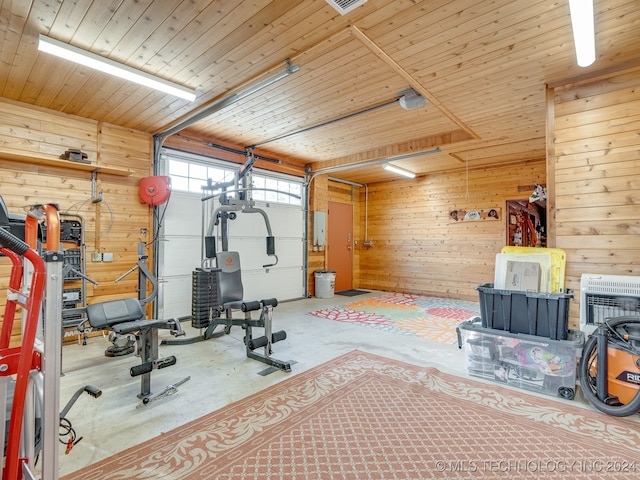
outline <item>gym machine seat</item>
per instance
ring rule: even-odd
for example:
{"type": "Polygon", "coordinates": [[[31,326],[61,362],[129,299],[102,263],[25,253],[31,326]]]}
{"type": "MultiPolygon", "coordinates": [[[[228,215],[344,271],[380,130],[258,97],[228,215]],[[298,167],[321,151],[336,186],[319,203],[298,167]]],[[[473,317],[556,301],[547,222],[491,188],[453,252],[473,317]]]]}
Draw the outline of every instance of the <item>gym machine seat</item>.
{"type": "MultiPolygon", "coordinates": [[[[141,361],[140,365],[131,367],[130,372],[131,376],[142,376],[141,392],[139,398],[145,399],[151,394],[150,387],[150,374],[152,370],[167,367],[176,364],[176,356],[170,356],[159,359],[157,333],[158,329],[168,329],[173,336],[185,335],[177,319],[162,320],[158,319],[146,319],[145,311],[140,301],[134,298],[122,299],[92,304],[86,307],[87,321],[78,327],[81,335],[87,322],[93,330],[109,330],[120,336],[125,336],[131,334],[135,336],[141,361]]],[[[114,345],[110,349],[117,349],[123,347],[114,345]]],[[[107,356],[115,356],[119,354],[109,354],[108,348],[107,356]]]]}
{"type": "Polygon", "coordinates": [[[220,299],[221,306],[225,313],[225,317],[222,321],[225,325],[225,332],[228,334],[232,325],[239,325],[246,331],[244,341],[248,357],[262,362],[287,372],[291,370],[290,362],[284,362],[274,359],[270,356],[272,352],[271,345],[286,338],[286,331],[272,332],[272,322],[273,310],[279,302],[275,298],[250,301],[244,300],[239,253],[234,251],[223,251],[216,254],[216,262],[219,269],[219,277],[220,299]],[[252,327],[259,327],[264,328],[264,335],[253,339],[252,327]],[[260,319],[252,319],[252,311],[260,311],[260,319]],[[240,311],[244,314],[242,318],[234,318],[234,311],[240,311]],[[264,347],[264,355],[259,354],[254,351],[260,347],[264,347]]]}

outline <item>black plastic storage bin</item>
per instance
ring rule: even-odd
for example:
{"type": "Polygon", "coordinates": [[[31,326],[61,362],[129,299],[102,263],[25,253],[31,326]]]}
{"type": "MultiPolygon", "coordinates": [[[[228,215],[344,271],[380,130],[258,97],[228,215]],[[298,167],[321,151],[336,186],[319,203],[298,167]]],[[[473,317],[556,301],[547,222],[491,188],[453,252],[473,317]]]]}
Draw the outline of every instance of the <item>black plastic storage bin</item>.
{"type": "Polygon", "coordinates": [[[573,292],[568,292],[564,294],[506,290],[494,289],[492,282],[475,287],[479,294],[482,327],[549,338],[555,340],[566,340],[568,333],[568,325],[570,301],[573,297],[573,292]]]}

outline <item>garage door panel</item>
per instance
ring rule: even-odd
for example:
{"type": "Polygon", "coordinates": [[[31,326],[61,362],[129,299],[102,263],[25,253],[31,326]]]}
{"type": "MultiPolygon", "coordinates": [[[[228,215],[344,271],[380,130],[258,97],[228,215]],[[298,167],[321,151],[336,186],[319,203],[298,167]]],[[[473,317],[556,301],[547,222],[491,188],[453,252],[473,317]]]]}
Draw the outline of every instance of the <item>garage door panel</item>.
{"type": "Polygon", "coordinates": [[[273,206],[264,210],[268,213],[270,222],[274,235],[278,236],[277,232],[282,235],[302,238],[304,234],[304,221],[303,214],[300,207],[295,208],[290,206],[273,207],[273,206]],[[299,221],[295,221],[296,217],[299,221]]]}
{"type": "MultiPolygon", "coordinates": [[[[241,266],[243,270],[248,269],[261,269],[263,265],[273,263],[274,257],[266,255],[266,243],[265,239],[241,237],[243,238],[229,238],[229,250],[238,252],[240,256],[241,266]]],[[[275,243],[275,253],[278,258],[278,263],[274,268],[297,266],[300,267],[303,261],[303,255],[301,249],[301,239],[284,239],[276,238],[275,243]]]]}
{"type": "Polygon", "coordinates": [[[252,271],[242,271],[242,277],[244,292],[244,297],[248,300],[257,300],[274,297],[281,301],[290,299],[301,298],[303,275],[300,268],[285,268],[281,269],[269,269],[268,273],[252,271]]]}
{"type": "Polygon", "coordinates": [[[185,317],[191,315],[191,298],[192,274],[189,275],[164,278],[160,287],[163,298],[163,318],[185,317]]]}
{"type": "Polygon", "coordinates": [[[173,236],[167,238],[163,244],[163,249],[165,253],[163,257],[163,276],[185,274],[189,273],[196,267],[200,267],[202,262],[201,253],[201,237],[179,237],[173,236]]]}
{"type": "MultiPolygon", "coordinates": [[[[266,240],[268,233],[263,216],[259,213],[234,212],[237,218],[228,221],[228,249],[240,253],[245,298],[253,300],[275,296],[280,301],[304,297],[304,213],[301,206],[259,202],[254,206],[266,212],[275,242],[275,253],[279,259],[277,265],[267,268],[262,266],[275,262],[274,257],[266,254],[266,240]]],[[[162,231],[163,239],[160,243],[159,253],[159,278],[161,282],[158,314],[166,316],[183,316],[190,315],[192,271],[202,265],[202,233],[217,236],[217,248],[221,251],[220,225],[215,225],[214,213],[220,208],[219,197],[203,204],[200,193],[191,193],[174,191],[167,206],[162,231]],[[205,216],[203,225],[203,211],[205,216]]],[[[237,165],[221,165],[203,157],[202,163],[225,169],[237,169],[237,165]]],[[[297,183],[297,179],[286,178],[286,182],[297,183]]],[[[185,158],[175,157],[184,163],[185,158]]],[[[264,176],[272,175],[260,172],[264,176]]],[[[300,190],[303,182],[300,178],[300,190]]]]}
{"type": "Polygon", "coordinates": [[[172,192],[171,197],[166,210],[163,225],[163,231],[165,236],[174,236],[172,235],[186,236],[190,235],[197,236],[202,236],[202,203],[200,196],[183,192],[172,192]]]}
{"type": "MultiPolygon", "coordinates": [[[[256,207],[264,211],[267,215],[273,236],[277,237],[282,236],[303,237],[303,216],[300,208],[271,206],[267,207],[256,205],[256,207]]],[[[228,221],[228,225],[229,235],[237,237],[258,236],[267,237],[268,231],[263,216],[259,213],[248,213],[238,212],[235,219],[228,221]]],[[[206,221],[210,222],[211,218],[206,221]]]]}

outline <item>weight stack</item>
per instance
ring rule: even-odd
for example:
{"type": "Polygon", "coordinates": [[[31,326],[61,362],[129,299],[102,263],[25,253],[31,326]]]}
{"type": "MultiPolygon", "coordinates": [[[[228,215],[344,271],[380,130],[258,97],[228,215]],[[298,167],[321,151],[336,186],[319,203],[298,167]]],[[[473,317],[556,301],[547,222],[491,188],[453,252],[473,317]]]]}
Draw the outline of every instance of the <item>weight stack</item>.
{"type": "Polygon", "coordinates": [[[218,308],[220,304],[220,294],[218,280],[219,268],[197,268],[192,273],[192,326],[195,328],[207,328],[212,318],[218,318],[220,313],[218,308]]]}

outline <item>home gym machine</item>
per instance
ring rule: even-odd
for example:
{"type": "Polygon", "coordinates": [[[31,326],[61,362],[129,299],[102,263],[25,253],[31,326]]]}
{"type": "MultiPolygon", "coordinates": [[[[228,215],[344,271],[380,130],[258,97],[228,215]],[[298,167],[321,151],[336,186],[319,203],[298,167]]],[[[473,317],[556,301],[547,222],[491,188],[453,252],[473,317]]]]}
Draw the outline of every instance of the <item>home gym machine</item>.
{"type": "Polygon", "coordinates": [[[640,316],[622,316],[607,319],[598,327],[587,340],[583,349],[579,367],[579,373],[581,389],[588,400],[595,408],[607,414],[620,417],[627,416],[640,412],[640,316]]]}
{"type": "Polygon", "coordinates": [[[275,359],[271,356],[273,343],[286,339],[286,331],[272,332],[273,309],[278,305],[277,299],[273,298],[252,301],[244,299],[239,256],[238,252],[229,251],[228,230],[230,221],[237,219],[237,213],[256,213],[262,216],[267,230],[266,245],[266,254],[273,258],[273,262],[262,266],[268,268],[276,265],[278,260],[275,250],[275,242],[268,216],[264,210],[255,207],[255,203],[251,198],[250,172],[255,161],[254,155],[248,154],[247,159],[235,176],[233,181],[213,184],[209,179],[207,186],[203,187],[203,224],[204,258],[201,268],[197,268],[192,275],[192,327],[205,330],[201,336],[182,340],[166,340],[162,343],[188,343],[205,340],[225,334],[229,334],[233,326],[239,326],[245,331],[244,340],[247,357],[264,363],[274,368],[287,372],[291,371],[291,363],[275,359]],[[217,239],[214,233],[216,225],[219,228],[222,250],[218,252],[216,247],[217,239]],[[264,328],[263,336],[254,337],[253,328],[264,328]],[[210,205],[217,198],[220,205],[212,212],[210,205]],[[259,311],[259,318],[253,320],[252,313],[259,311]],[[233,317],[236,311],[242,312],[238,317],[233,317]],[[218,326],[222,327],[222,331],[216,331],[218,326]],[[264,353],[257,352],[262,347],[264,353]]]}
{"type": "MultiPolygon", "coordinates": [[[[42,478],[54,480],[58,478],[58,447],[62,413],[66,414],[84,390],[95,397],[100,396],[100,391],[94,387],[88,386],[79,389],[61,413],[59,398],[59,381],[61,373],[61,359],[60,352],[62,337],[61,319],[62,315],[62,276],[63,255],[60,246],[60,222],[58,208],[53,204],[35,205],[28,207],[26,216],[10,215],[1,196],[0,199],[0,254],[11,261],[11,270],[0,339],[0,434],[4,444],[4,462],[0,462],[1,480],[35,479],[33,471],[37,457],[42,459],[41,466],[42,478]],[[20,346],[10,346],[12,331],[19,306],[22,314],[22,332],[20,346]],[[46,224],[46,241],[39,247],[40,222],[46,224]]],[[[74,443],[66,445],[69,451],[74,443]]]]}
{"type": "Polygon", "coordinates": [[[158,346],[158,329],[167,329],[172,336],[181,336],[185,334],[178,319],[146,319],[145,306],[157,297],[157,280],[147,266],[148,257],[144,250],[146,245],[142,242],[138,244],[138,263],[115,280],[116,284],[134,271],[138,270],[138,298],[128,298],[92,304],[85,308],[87,320],[78,326],[78,330],[86,343],[86,328],[109,331],[109,340],[112,344],[105,352],[106,356],[112,357],[126,355],[134,352],[136,345],[141,364],[130,368],[131,377],[140,376],[141,382],[141,390],[138,396],[142,401],[138,406],[144,406],[154,401],[177,392],[177,388],[191,378],[187,377],[155,393],[151,392],[151,374],[153,370],[165,368],[176,364],[177,360],[175,356],[159,357],[158,346]],[[151,292],[147,295],[147,284],[151,284],[151,292]]]}

